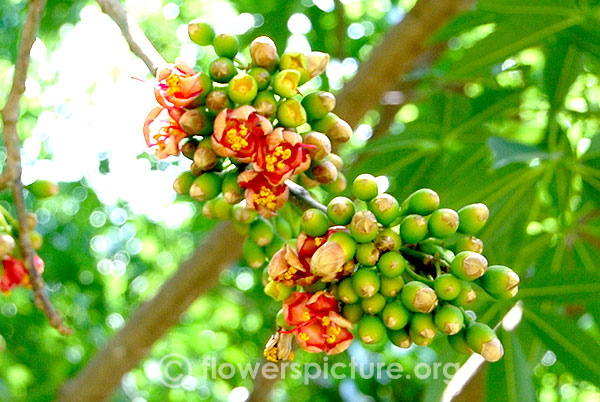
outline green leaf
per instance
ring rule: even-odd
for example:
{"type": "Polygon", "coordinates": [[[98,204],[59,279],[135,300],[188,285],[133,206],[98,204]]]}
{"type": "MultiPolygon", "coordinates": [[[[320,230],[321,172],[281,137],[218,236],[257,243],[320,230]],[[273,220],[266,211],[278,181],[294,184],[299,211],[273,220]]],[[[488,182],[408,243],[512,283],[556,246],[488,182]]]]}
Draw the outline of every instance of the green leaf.
{"type": "Polygon", "coordinates": [[[477,9],[492,12],[504,14],[548,15],[573,16],[579,12],[577,9],[577,2],[574,0],[529,0],[525,1],[519,0],[480,0],[477,4],[477,9]]]}
{"type": "Polygon", "coordinates": [[[447,40],[460,34],[466,31],[485,24],[494,23],[496,20],[496,16],[492,13],[475,10],[474,11],[466,12],[459,15],[444,26],[434,34],[430,40],[431,43],[438,43],[447,40]]]}
{"type": "Polygon", "coordinates": [[[544,160],[553,159],[557,159],[561,154],[551,154],[541,151],[537,147],[512,141],[508,139],[500,137],[489,137],[487,143],[487,144],[492,154],[493,160],[492,168],[497,169],[513,163],[529,163],[532,159],[536,158],[544,160]]]}
{"type": "Polygon", "coordinates": [[[546,53],[546,60],[544,68],[543,82],[545,91],[547,95],[552,109],[557,110],[562,108],[566,96],[569,90],[581,71],[583,66],[581,55],[576,45],[572,43],[568,35],[561,36],[559,39],[550,45],[546,53]]]}

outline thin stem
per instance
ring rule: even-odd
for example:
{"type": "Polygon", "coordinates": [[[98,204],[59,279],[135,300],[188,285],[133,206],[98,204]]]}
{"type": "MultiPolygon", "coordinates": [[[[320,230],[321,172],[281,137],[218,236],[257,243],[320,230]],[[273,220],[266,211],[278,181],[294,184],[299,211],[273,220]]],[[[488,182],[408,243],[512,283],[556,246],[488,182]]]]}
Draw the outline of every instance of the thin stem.
{"type": "Polygon", "coordinates": [[[431,286],[433,286],[434,281],[423,276],[415,272],[410,264],[407,264],[406,268],[404,272],[408,274],[412,279],[425,283],[431,286]]]}

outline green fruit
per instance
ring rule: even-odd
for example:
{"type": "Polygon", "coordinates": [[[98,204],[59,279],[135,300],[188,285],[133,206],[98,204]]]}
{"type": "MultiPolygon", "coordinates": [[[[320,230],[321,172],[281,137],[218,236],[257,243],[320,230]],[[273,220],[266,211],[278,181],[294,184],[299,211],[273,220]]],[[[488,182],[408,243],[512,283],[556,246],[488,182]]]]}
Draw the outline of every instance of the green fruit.
{"type": "Polygon", "coordinates": [[[424,216],[428,215],[438,209],[440,201],[438,194],[434,191],[430,189],[419,189],[410,195],[403,204],[403,210],[409,214],[416,214],[424,216]]]}
{"type": "Polygon", "coordinates": [[[344,252],[345,261],[343,262],[347,262],[354,258],[356,251],[357,246],[356,243],[348,233],[344,232],[337,232],[330,235],[327,241],[330,242],[336,243],[341,246],[341,247],[344,252]]]}
{"type": "Polygon", "coordinates": [[[381,277],[380,293],[386,297],[394,297],[398,295],[401,291],[404,285],[404,281],[402,277],[399,276],[394,278],[381,277]]]}
{"type": "Polygon", "coordinates": [[[469,251],[465,251],[456,255],[451,264],[450,265],[450,271],[457,277],[464,280],[471,281],[480,277],[485,274],[488,265],[487,260],[480,254],[469,251]]]}
{"type": "Polygon", "coordinates": [[[355,291],[353,285],[353,281],[351,277],[349,277],[339,282],[338,291],[338,295],[340,300],[347,304],[353,304],[359,302],[359,295],[355,291]]]}
{"type": "Polygon", "coordinates": [[[374,243],[364,243],[357,246],[356,255],[356,259],[358,263],[364,266],[369,266],[367,267],[375,266],[379,260],[380,254],[379,250],[376,248],[374,243]]]}
{"type": "Polygon", "coordinates": [[[40,199],[47,198],[51,197],[59,193],[59,187],[57,183],[47,180],[37,180],[26,187],[35,197],[40,199]]]}
{"type": "Polygon", "coordinates": [[[462,280],[460,280],[460,291],[457,297],[450,302],[456,306],[464,308],[468,308],[473,305],[473,304],[477,298],[477,294],[471,282],[462,280]]]}
{"type": "Polygon", "coordinates": [[[209,24],[200,20],[201,19],[197,19],[192,21],[188,25],[188,32],[190,39],[194,42],[199,45],[204,46],[210,45],[213,41],[215,37],[215,32],[213,27],[209,24]]]}
{"type": "Polygon", "coordinates": [[[249,238],[253,240],[257,244],[262,247],[266,246],[270,244],[274,237],[274,231],[272,226],[270,222],[263,218],[260,217],[251,224],[249,238]]]}
{"type": "Polygon", "coordinates": [[[215,52],[220,56],[225,57],[232,59],[236,56],[239,50],[239,41],[235,35],[225,34],[220,34],[215,37],[212,43],[214,47],[215,52]]]}
{"type": "Polygon", "coordinates": [[[393,344],[399,347],[404,349],[408,348],[412,345],[412,341],[409,334],[407,330],[403,329],[388,331],[388,337],[393,344]]]}
{"type": "Polygon", "coordinates": [[[277,112],[277,118],[282,126],[289,128],[295,128],[307,122],[307,117],[306,112],[300,103],[295,99],[287,99],[280,103],[277,112]]]}
{"type": "Polygon", "coordinates": [[[380,318],[375,316],[365,315],[358,323],[358,329],[357,327],[358,336],[364,344],[375,344],[380,342],[385,339],[386,335],[386,331],[385,327],[380,318]]]}
{"type": "Polygon", "coordinates": [[[206,104],[208,111],[215,115],[222,111],[224,109],[231,109],[233,106],[233,104],[229,98],[225,89],[221,88],[214,88],[207,96],[206,100],[206,104]]]}
{"type": "Polygon", "coordinates": [[[321,236],[325,235],[329,227],[329,221],[326,213],[318,209],[314,208],[310,208],[303,213],[302,217],[301,226],[301,230],[305,232],[308,236],[315,237],[321,236]]]}
{"type": "Polygon", "coordinates": [[[252,106],[256,109],[257,113],[269,119],[275,116],[277,111],[278,103],[271,91],[267,90],[258,93],[252,104],[252,106]]]}
{"type": "Polygon", "coordinates": [[[258,214],[255,210],[249,208],[241,204],[237,204],[233,206],[233,216],[235,220],[241,223],[245,224],[249,224],[254,221],[258,214]]]}
{"type": "Polygon", "coordinates": [[[420,242],[428,237],[428,229],[426,220],[422,215],[414,215],[409,215],[404,218],[400,226],[400,235],[404,244],[414,244],[420,242]]]}
{"type": "Polygon", "coordinates": [[[271,243],[265,247],[265,252],[268,259],[272,258],[276,253],[282,249],[285,244],[285,241],[282,237],[275,235],[271,243]]]}
{"type": "Polygon", "coordinates": [[[382,313],[382,317],[383,321],[387,328],[394,330],[398,330],[405,327],[408,323],[411,317],[411,313],[403,306],[401,302],[397,301],[392,301],[385,306],[382,313]]]}
{"type": "Polygon", "coordinates": [[[218,196],[214,201],[214,215],[216,219],[223,220],[228,220],[232,218],[232,205],[225,200],[223,196],[218,196]]]}
{"type": "Polygon", "coordinates": [[[264,292],[275,300],[278,301],[283,301],[288,298],[291,294],[293,290],[292,288],[285,285],[279,282],[271,281],[264,287],[264,292]]]}
{"type": "Polygon", "coordinates": [[[258,246],[255,242],[248,238],[244,241],[242,250],[242,254],[244,259],[249,267],[257,269],[261,267],[265,262],[266,257],[262,247],[258,246]]]}
{"type": "Polygon", "coordinates": [[[355,212],[350,225],[350,230],[353,238],[360,243],[366,243],[375,240],[379,232],[378,224],[375,216],[371,211],[363,211],[355,212]]]}
{"type": "Polygon", "coordinates": [[[369,201],[377,196],[378,190],[377,183],[375,177],[369,174],[360,174],[354,181],[352,187],[352,192],[355,197],[363,201],[369,201]]]}
{"type": "Polygon", "coordinates": [[[210,200],[216,198],[220,194],[221,190],[221,180],[220,176],[212,172],[204,173],[197,177],[194,181],[191,187],[189,192],[191,197],[197,200],[202,201],[210,200]]]}
{"type": "Polygon", "coordinates": [[[497,298],[508,298],[513,297],[517,293],[520,280],[519,276],[511,269],[505,266],[498,265],[494,265],[489,267],[484,275],[480,278],[479,283],[489,294],[497,298]]]}
{"type": "Polygon", "coordinates": [[[258,91],[258,85],[255,79],[251,76],[245,73],[241,73],[230,80],[228,86],[228,94],[232,101],[239,104],[249,104],[256,98],[258,91]]]}
{"type": "Polygon", "coordinates": [[[347,319],[353,323],[357,323],[363,316],[364,312],[360,304],[345,304],[342,310],[342,315],[347,319]]]}
{"type": "Polygon", "coordinates": [[[237,71],[233,63],[229,58],[222,57],[213,61],[209,66],[209,73],[211,78],[217,82],[222,83],[228,82],[236,75],[237,71]]]}
{"type": "Polygon", "coordinates": [[[276,94],[284,98],[289,98],[293,97],[298,94],[298,87],[301,76],[300,72],[296,70],[288,69],[279,72],[274,76],[273,83],[273,89],[276,94]]]}
{"type": "Polygon", "coordinates": [[[430,313],[438,305],[438,299],[435,291],[425,284],[418,281],[412,281],[407,283],[406,283],[401,292],[401,300],[405,307],[414,312],[421,313],[430,313]]]}
{"type": "Polygon", "coordinates": [[[377,314],[382,311],[386,304],[385,297],[378,293],[377,293],[371,297],[362,299],[361,302],[361,306],[364,312],[373,315],[377,314]]]}
{"type": "Polygon", "coordinates": [[[364,268],[358,270],[351,276],[353,288],[357,295],[363,298],[367,298],[371,297],[376,294],[379,290],[381,285],[380,277],[374,269],[364,268]]]}
{"type": "Polygon", "coordinates": [[[346,225],[350,223],[355,212],[355,207],[353,203],[349,198],[345,197],[334,197],[329,203],[327,207],[327,214],[330,221],[337,225],[346,225]]]}
{"type": "Polygon", "coordinates": [[[459,224],[458,231],[465,234],[474,235],[478,233],[484,226],[489,216],[489,210],[485,204],[479,203],[465,206],[458,211],[459,219],[459,224]]]}
{"type": "Polygon", "coordinates": [[[502,345],[495,333],[490,327],[482,323],[475,322],[468,327],[466,331],[466,341],[469,346],[474,352],[478,353],[488,361],[493,362],[500,360],[504,353],[502,345]]]}
{"type": "Polygon", "coordinates": [[[400,253],[396,252],[387,252],[380,257],[378,265],[379,272],[386,277],[396,277],[402,274],[406,267],[406,261],[400,253]]]}
{"type": "Polygon", "coordinates": [[[454,245],[454,252],[459,253],[465,251],[472,251],[477,253],[482,254],[483,250],[483,242],[476,237],[472,236],[460,236],[456,241],[454,245]]]}
{"type": "Polygon", "coordinates": [[[466,341],[465,336],[465,330],[458,333],[447,337],[449,343],[452,348],[457,352],[463,354],[470,354],[474,352],[469,346],[466,341]]]}
{"type": "Polygon", "coordinates": [[[244,196],[244,191],[240,187],[237,180],[238,175],[238,171],[233,171],[226,174],[223,179],[222,187],[222,191],[224,199],[230,204],[236,204],[243,200],[244,196]]]}
{"type": "Polygon", "coordinates": [[[445,304],[435,312],[434,319],[435,324],[439,330],[443,333],[447,335],[452,335],[456,334],[462,330],[464,326],[464,316],[462,312],[459,308],[449,304],[445,304]]]}
{"type": "Polygon", "coordinates": [[[306,110],[309,120],[312,121],[324,118],[330,112],[334,109],[336,102],[334,95],[328,92],[320,91],[316,91],[305,96],[302,101],[302,104],[306,110]]]}
{"type": "Polygon", "coordinates": [[[452,235],[457,231],[459,223],[459,217],[455,210],[443,208],[435,211],[430,216],[428,224],[428,229],[432,236],[441,239],[446,238],[452,235]]]}
{"type": "Polygon", "coordinates": [[[400,206],[397,200],[392,196],[386,193],[383,193],[376,196],[370,201],[368,205],[369,209],[374,213],[379,223],[385,226],[387,226],[397,219],[400,214],[400,206]]]}
{"type": "MultiPolygon", "coordinates": [[[[432,340],[435,336],[437,332],[437,328],[433,320],[432,314],[415,313],[412,317],[410,323],[410,330],[411,338],[413,338],[413,334],[417,334],[417,338],[422,338],[432,340]]],[[[415,343],[420,344],[416,342],[414,338],[415,343]]]]}
{"type": "Polygon", "coordinates": [[[247,73],[252,76],[256,81],[258,86],[259,91],[263,91],[263,90],[267,89],[271,82],[271,76],[268,70],[262,67],[252,67],[247,73]]]}
{"type": "Polygon", "coordinates": [[[301,74],[300,83],[301,84],[305,83],[310,78],[308,72],[308,61],[306,55],[298,52],[287,52],[282,55],[279,64],[280,70],[292,69],[297,71],[301,74]]]}
{"type": "Polygon", "coordinates": [[[182,173],[178,176],[174,182],[173,187],[176,193],[182,195],[189,195],[190,189],[196,177],[188,171],[182,173]]]}
{"type": "Polygon", "coordinates": [[[434,281],[434,289],[440,299],[445,300],[452,300],[456,298],[460,293],[461,288],[460,285],[460,280],[453,275],[448,273],[438,276],[434,281]]]}
{"type": "Polygon", "coordinates": [[[385,228],[380,232],[375,240],[375,244],[378,249],[382,252],[393,251],[398,251],[400,248],[402,242],[399,234],[393,230],[389,228],[385,228]]]}

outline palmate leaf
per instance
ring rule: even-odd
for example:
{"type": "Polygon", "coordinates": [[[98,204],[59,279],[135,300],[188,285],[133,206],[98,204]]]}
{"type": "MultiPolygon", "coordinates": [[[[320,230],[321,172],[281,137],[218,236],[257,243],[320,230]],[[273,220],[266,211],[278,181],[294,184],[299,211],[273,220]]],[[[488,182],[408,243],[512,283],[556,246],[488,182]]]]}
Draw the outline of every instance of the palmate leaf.
{"type": "Polygon", "coordinates": [[[571,16],[578,13],[576,0],[529,0],[525,2],[520,0],[480,0],[477,4],[478,10],[486,11],[504,14],[548,15],[571,16]]]}
{"type": "Polygon", "coordinates": [[[548,46],[546,53],[546,59],[544,67],[543,80],[543,86],[551,106],[551,109],[556,110],[562,108],[566,96],[571,86],[580,73],[583,67],[582,56],[576,44],[572,43],[572,36],[568,34],[559,35],[559,38],[548,46]]]}
{"type": "Polygon", "coordinates": [[[545,152],[534,146],[516,142],[500,137],[490,137],[487,142],[493,157],[493,162],[492,167],[496,169],[500,168],[512,163],[528,163],[535,158],[542,160],[555,159],[561,156],[558,154],[552,154],[545,152]]]}

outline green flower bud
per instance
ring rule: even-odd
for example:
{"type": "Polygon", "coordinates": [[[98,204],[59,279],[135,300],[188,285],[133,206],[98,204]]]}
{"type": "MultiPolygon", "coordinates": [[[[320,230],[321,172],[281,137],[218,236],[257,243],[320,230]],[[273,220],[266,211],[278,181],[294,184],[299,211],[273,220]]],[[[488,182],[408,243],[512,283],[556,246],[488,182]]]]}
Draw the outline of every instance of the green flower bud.
{"type": "Polygon", "coordinates": [[[239,41],[235,35],[225,34],[220,34],[215,37],[212,43],[215,51],[219,56],[226,57],[232,59],[236,56],[239,50],[239,41]]]}
{"type": "Polygon", "coordinates": [[[379,272],[386,277],[396,277],[402,274],[406,267],[406,262],[402,255],[398,252],[392,251],[384,254],[380,257],[378,265],[379,272]]]}
{"type": "Polygon", "coordinates": [[[466,341],[465,336],[465,330],[458,333],[447,337],[449,343],[452,348],[457,352],[463,354],[470,354],[474,352],[469,346],[466,341]]]}
{"type": "Polygon", "coordinates": [[[400,329],[398,330],[388,331],[388,336],[391,342],[395,345],[401,348],[407,349],[412,345],[412,341],[408,332],[404,329],[400,329]]]}
{"type": "Polygon", "coordinates": [[[350,226],[350,230],[353,238],[360,243],[365,243],[373,241],[377,236],[379,232],[379,229],[375,215],[369,211],[357,211],[353,217],[350,226]]]}
{"type": "Polygon", "coordinates": [[[332,142],[339,143],[344,143],[348,142],[351,138],[353,132],[351,127],[346,121],[342,119],[338,119],[331,128],[331,129],[326,132],[326,134],[332,142]]]}
{"type": "Polygon", "coordinates": [[[340,245],[344,253],[344,262],[347,262],[354,258],[356,251],[356,247],[357,247],[356,243],[353,239],[348,233],[344,232],[337,232],[328,237],[327,242],[332,242],[340,245]]]}
{"type": "Polygon", "coordinates": [[[336,102],[334,95],[328,92],[320,91],[316,91],[305,96],[302,101],[302,106],[306,109],[309,120],[313,121],[324,118],[329,113],[334,109],[336,102]]]}
{"type": "Polygon", "coordinates": [[[30,231],[29,234],[30,239],[32,246],[35,250],[39,250],[43,245],[43,238],[41,234],[39,232],[35,231],[30,231]]]}
{"type": "Polygon", "coordinates": [[[520,282],[519,276],[511,269],[505,266],[498,265],[494,265],[489,267],[484,275],[479,280],[480,285],[492,296],[501,299],[514,297],[518,291],[518,286],[520,282]]]}
{"type": "Polygon", "coordinates": [[[485,204],[479,203],[465,206],[458,211],[459,219],[459,224],[458,231],[465,234],[474,235],[478,233],[484,226],[489,216],[489,210],[485,204]]]}
{"type": "Polygon", "coordinates": [[[222,189],[223,196],[226,202],[233,205],[238,203],[244,199],[244,191],[240,187],[237,180],[238,176],[237,171],[232,171],[224,175],[222,189]]]}
{"type": "Polygon", "coordinates": [[[267,89],[271,82],[271,76],[268,70],[262,67],[252,67],[247,73],[252,76],[257,82],[259,91],[263,91],[263,90],[267,89]]]}
{"type": "Polygon", "coordinates": [[[337,179],[338,172],[335,166],[330,161],[326,160],[322,160],[315,164],[310,171],[310,176],[319,183],[324,184],[331,183],[337,179]]]}
{"type": "Polygon", "coordinates": [[[381,283],[379,276],[375,270],[367,268],[363,268],[358,270],[353,274],[351,278],[353,287],[356,293],[362,298],[367,298],[371,297],[377,293],[380,289],[381,283]]]}
{"type": "Polygon", "coordinates": [[[370,242],[371,243],[365,243],[357,245],[356,255],[356,259],[358,263],[364,266],[375,266],[379,260],[380,256],[380,251],[376,247],[374,243],[370,242]]]}
{"type": "Polygon", "coordinates": [[[211,200],[207,200],[202,206],[202,212],[203,216],[209,219],[213,219],[216,218],[214,212],[214,207],[215,201],[216,200],[212,199],[211,200]]]}
{"type": "Polygon", "coordinates": [[[300,72],[296,70],[289,69],[278,72],[274,77],[273,82],[273,89],[276,94],[284,98],[291,98],[298,94],[298,87],[301,76],[300,72]]]}
{"type": "Polygon", "coordinates": [[[214,88],[207,96],[206,101],[206,105],[208,109],[212,114],[216,115],[224,109],[228,108],[229,109],[233,108],[233,104],[229,98],[225,89],[221,88],[214,88]]]}
{"type": "Polygon", "coordinates": [[[51,197],[59,193],[59,187],[57,183],[47,180],[37,180],[26,187],[35,197],[40,199],[47,198],[51,197]]]}
{"type": "Polygon", "coordinates": [[[283,248],[285,244],[285,240],[282,237],[275,235],[271,243],[265,247],[265,253],[267,257],[267,258],[271,259],[277,252],[283,248]]]}
{"type": "Polygon", "coordinates": [[[285,70],[290,69],[298,71],[301,75],[300,80],[300,84],[306,83],[310,77],[308,71],[308,61],[306,55],[298,52],[287,52],[282,55],[281,59],[279,64],[280,70],[285,70]]]}
{"type": "Polygon", "coordinates": [[[289,128],[295,128],[307,122],[307,117],[305,109],[302,106],[296,99],[287,99],[280,103],[277,112],[277,118],[282,126],[289,128]]]}
{"type": "Polygon", "coordinates": [[[202,46],[206,46],[211,44],[215,37],[215,31],[211,25],[199,19],[195,19],[188,24],[188,33],[191,40],[197,44],[202,46]]]}
{"type": "Polygon", "coordinates": [[[329,228],[329,221],[327,215],[322,211],[318,209],[314,208],[310,208],[303,213],[302,217],[301,226],[301,230],[305,232],[308,236],[315,237],[322,236],[326,233],[329,228]]]}
{"type": "Polygon", "coordinates": [[[11,255],[13,252],[15,248],[15,241],[13,237],[8,234],[1,234],[0,237],[0,258],[1,258],[7,255],[11,255]]]}
{"type": "Polygon", "coordinates": [[[176,179],[173,184],[173,188],[177,194],[184,195],[189,195],[190,189],[196,177],[188,171],[180,174],[176,179]]]}
{"type": "Polygon", "coordinates": [[[503,346],[493,330],[488,326],[482,323],[475,322],[469,326],[466,331],[466,340],[468,345],[474,352],[478,353],[488,361],[491,362],[495,362],[501,359],[504,353],[503,346]]]}
{"type": "MultiPolygon", "coordinates": [[[[328,283],[318,280],[318,281],[312,284],[303,287],[303,290],[309,293],[313,294],[319,291],[327,289],[328,283]]],[[[335,289],[331,289],[332,294],[338,291],[335,289]]]]}
{"type": "Polygon", "coordinates": [[[327,158],[330,162],[332,162],[338,171],[341,171],[343,168],[343,162],[342,158],[338,155],[333,153],[330,153],[327,158]]]}
{"type": "Polygon", "coordinates": [[[447,335],[452,335],[456,334],[462,330],[464,326],[464,317],[462,312],[459,308],[449,304],[445,304],[435,312],[434,319],[435,324],[439,330],[443,333],[447,335]]]}
{"type": "Polygon", "coordinates": [[[390,228],[386,228],[381,231],[378,235],[375,241],[375,245],[381,252],[394,251],[398,251],[400,247],[402,242],[399,234],[390,228]]]}
{"type": "Polygon", "coordinates": [[[193,138],[188,138],[186,142],[181,146],[181,151],[184,156],[189,159],[192,160],[197,147],[199,143],[199,141],[193,138]]]}
{"type": "Polygon", "coordinates": [[[468,308],[473,305],[473,304],[477,298],[477,293],[473,286],[471,282],[462,280],[460,280],[460,291],[457,297],[450,302],[456,306],[464,308],[468,308]]]}
{"type": "Polygon", "coordinates": [[[275,116],[277,111],[278,103],[271,91],[267,90],[258,93],[252,104],[255,109],[256,109],[257,113],[269,119],[275,116]]]}
{"type": "Polygon", "coordinates": [[[377,196],[378,190],[377,183],[375,177],[369,174],[362,174],[357,176],[353,183],[352,188],[352,192],[355,197],[363,201],[369,201],[377,196]]]}
{"type": "Polygon", "coordinates": [[[311,121],[311,125],[312,129],[316,131],[321,132],[327,135],[328,133],[340,119],[338,116],[330,112],[325,115],[324,117],[317,120],[311,121]]]}
{"type": "Polygon", "coordinates": [[[228,86],[228,94],[232,101],[239,104],[249,104],[256,98],[258,91],[258,85],[255,79],[251,76],[245,73],[241,73],[230,80],[228,86]]]}
{"type": "Polygon", "coordinates": [[[220,176],[215,173],[210,172],[208,173],[204,173],[197,177],[194,181],[191,187],[189,192],[191,197],[197,200],[202,201],[210,200],[217,197],[221,191],[221,180],[220,176]]]}
{"type": "Polygon", "coordinates": [[[316,77],[323,73],[326,69],[328,65],[330,59],[330,55],[326,53],[314,51],[309,54],[307,58],[308,64],[308,73],[310,78],[316,77]]]}
{"type": "Polygon", "coordinates": [[[392,196],[386,193],[382,193],[374,197],[368,204],[369,210],[373,212],[378,220],[382,225],[387,226],[393,222],[400,214],[400,207],[398,201],[392,196]]]}
{"type": "Polygon", "coordinates": [[[233,206],[233,218],[238,222],[245,224],[249,224],[253,222],[256,218],[258,214],[257,214],[256,210],[251,209],[246,206],[242,204],[237,204],[233,206]]]}
{"type": "Polygon", "coordinates": [[[409,214],[416,214],[424,216],[428,215],[434,212],[439,206],[440,201],[439,196],[435,191],[426,188],[417,190],[408,197],[403,204],[403,211],[409,214]]]}
{"type": "Polygon", "coordinates": [[[222,57],[213,61],[209,66],[209,73],[211,78],[217,82],[222,83],[227,83],[236,75],[237,71],[233,63],[229,58],[222,57]]]}
{"type": "Polygon", "coordinates": [[[263,248],[258,245],[253,241],[248,238],[243,242],[242,254],[244,259],[250,268],[258,269],[263,266],[265,262],[266,257],[263,248]]]}
{"type": "Polygon", "coordinates": [[[346,178],[344,174],[338,171],[336,179],[333,181],[324,185],[324,189],[331,194],[339,194],[346,190],[347,186],[347,182],[346,178]]]}
{"type": "Polygon", "coordinates": [[[472,251],[477,253],[482,254],[483,250],[483,246],[484,246],[482,241],[476,237],[472,236],[460,236],[456,241],[453,248],[455,253],[459,253],[465,251],[472,251]]]}
{"type": "Polygon", "coordinates": [[[194,153],[193,158],[195,168],[201,171],[206,171],[214,168],[218,161],[219,157],[214,151],[212,146],[211,137],[206,137],[199,143],[194,153]]]}
{"type": "Polygon", "coordinates": [[[353,304],[359,302],[359,295],[355,291],[353,285],[352,277],[348,277],[339,282],[338,291],[338,295],[340,300],[347,304],[353,304]]]}
{"type": "Polygon", "coordinates": [[[392,330],[398,330],[404,328],[408,323],[411,317],[411,313],[403,306],[401,302],[397,301],[392,301],[385,306],[382,313],[382,318],[384,323],[386,327],[392,330]]]}
{"type": "Polygon", "coordinates": [[[373,315],[377,314],[382,311],[386,304],[385,297],[378,293],[369,298],[361,299],[361,306],[364,312],[368,314],[373,315]]]}
{"type": "Polygon", "coordinates": [[[404,281],[402,277],[398,276],[393,278],[383,277],[381,279],[380,292],[383,296],[388,297],[394,297],[398,295],[401,291],[404,285],[404,281]]]}
{"type": "Polygon", "coordinates": [[[287,299],[292,293],[293,289],[285,285],[280,282],[271,281],[265,286],[264,290],[265,294],[271,297],[277,301],[283,301],[287,299]]]}
{"type": "Polygon", "coordinates": [[[434,290],[422,282],[416,281],[413,281],[406,283],[401,292],[401,300],[405,307],[414,312],[421,313],[429,313],[434,310],[438,303],[438,298],[434,290]]]}
{"type": "MultiPolygon", "coordinates": [[[[410,324],[410,330],[411,338],[414,338],[413,334],[418,334],[417,338],[422,338],[432,340],[435,336],[437,332],[437,328],[433,320],[433,316],[430,314],[417,313],[412,316],[410,324]]],[[[418,344],[416,339],[412,339],[418,344]]]]}
{"type": "Polygon", "coordinates": [[[374,344],[378,343],[382,341],[386,338],[386,330],[384,325],[379,317],[374,316],[366,315],[358,322],[357,329],[358,336],[363,343],[368,344],[374,344]]]}
{"type": "Polygon", "coordinates": [[[343,270],[344,264],[353,258],[356,246],[353,240],[346,233],[340,232],[330,236],[326,243],[317,249],[310,261],[310,270],[314,275],[322,277],[322,281],[329,282],[335,279],[338,273],[343,270]]]}
{"type": "Polygon", "coordinates": [[[283,218],[279,216],[274,217],[272,221],[275,227],[277,233],[282,237],[287,240],[291,239],[293,236],[293,229],[289,222],[283,218]]]}
{"type": "Polygon", "coordinates": [[[420,215],[413,214],[405,217],[402,221],[400,228],[400,235],[404,244],[414,244],[420,242],[428,237],[428,227],[426,219],[420,215]]]}
{"type": "Polygon", "coordinates": [[[347,319],[353,323],[357,323],[363,316],[364,312],[360,304],[345,304],[342,310],[342,315],[347,319]]]}
{"type": "Polygon", "coordinates": [[[254,66],[266,68],[267,70],[272,71],[275,69],[279,61],[279,57],[277,53],[277,49],[273,41],[269,38],[265,36],[254,38],[250,46],[250,51],[252,62],[254,66]]]}
{"type": "Polygon", "coordinates": [[[485,273],[488,265],[487,260],[480,254],[474,252],[466,251],[456,255],[450,266],[450,272],[460,279],[471,281],[480,277],[485,273]]]}
{"type": "Polygon", "coordinates": [[[179,123],[185,132],[190,135],[203,135],[210,134],[213,129],[213,120],[206,109],[203,107],[186,110],[179,119],[179,123]]]}
{"type": "Polygon", "coordinates": [[[327,136],[318,132],[312,131],[303,136],[303,143],[312,145],[315,147],[308,149],[312,160],[317,161],[321,160],[325,158],[330,154],[331,150],[331,142],[327,136]]]}
{"type": "Polygon", "coordinates": [[[226,198],[221,195],[214,199],[214,215],[216,219],[223,220],[228,220],[232,218],[232,205],[224,199],[226,198]]]}
{"type": "Polygon", "coordinates": [[[246,224],[236,221],[234,223],[234,228],[236,231],[238,233],[243,236],[247,236],[249,232],[250,226],[249,224],[246,224]]]}
{"type": "Polygon", "coordinates": [[[355,212],[355,207],[353,203],[349,198],[345,197],[334,197],[329,203],[327,209],[327,214],[330,221],[337,225],[346,225],[350,223],[355,212]]]}
{"type": "Polygon", "coordinates": [[[274,231],[272,226],[270,222],[263,218],[259,216],[251,225],[249,236],[255,243],[262,247],[269,245],[272,241],[274,237],[274,231]]]}
{"type": "Polygon", "coordinates": [[[440,299],[445,300],[452,300],[456,298],[460,293],[461,288],[460,285],[460,280],[450,273],[439,275],[434,281],[434,289],[440,299]]]}
{"type": "Polygon", "coordinates": [[[206,99],[207,95],[212,91],[213,87],[213,81],[209,75],[205,73],[201,73],[200,75],[201,93],[197,96],[197,101],[202,102],[206,99]]]}
{"type": "Polygon", "coordinates": [[[433,237],[441,239],[448,237],[454,234],[458,228],[459,220],[458,214],[453,209],[439,209],[433,212],[429,218],[428,227],[429,231],[433,237]]]}

